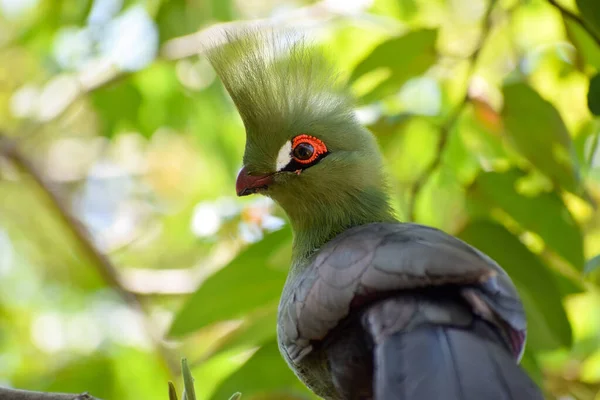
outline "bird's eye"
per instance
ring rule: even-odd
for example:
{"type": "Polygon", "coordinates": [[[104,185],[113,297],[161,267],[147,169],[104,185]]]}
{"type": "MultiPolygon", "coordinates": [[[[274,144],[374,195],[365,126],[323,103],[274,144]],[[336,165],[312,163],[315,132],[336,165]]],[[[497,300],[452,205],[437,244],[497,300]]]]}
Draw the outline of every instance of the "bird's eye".
{"type": "Polygon", "coordinates": [[[327,148],[323,142],[320,139],[304,134],[294,137],[292,144],[292,150],[291,154],[294,160],[301,164],[309,164],[314,162],[321,155],[327,153],[327,148]]]}
{"type": "Polygon", "coordinates": [[[308,160],[313,156],[314,152],[314,147],[309,143],[304,142],[300,143],[294,147],[293,152],[293,156],[299,161],[304,161],[308,160]]]}

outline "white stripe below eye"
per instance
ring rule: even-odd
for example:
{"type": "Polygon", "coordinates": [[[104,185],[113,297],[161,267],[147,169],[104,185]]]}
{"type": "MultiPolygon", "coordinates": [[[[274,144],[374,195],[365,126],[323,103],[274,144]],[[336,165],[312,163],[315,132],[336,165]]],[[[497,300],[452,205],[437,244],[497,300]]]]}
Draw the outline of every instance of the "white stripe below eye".
{"type": "Polygon", "coordinates": [[[291,141],[287,141],[281,148],[279,151],[276,162],[276,170],[279,171],[283,170],[291,161],[291,150],[292,150],[291,146],[291,141]]]}

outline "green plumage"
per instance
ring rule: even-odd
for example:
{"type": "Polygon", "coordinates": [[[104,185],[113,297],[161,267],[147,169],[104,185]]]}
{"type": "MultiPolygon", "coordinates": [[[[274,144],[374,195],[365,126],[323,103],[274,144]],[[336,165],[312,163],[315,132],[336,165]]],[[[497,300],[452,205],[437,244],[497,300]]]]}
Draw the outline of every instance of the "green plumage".
{"type": "Polygon", "coordinates": [[[345,84],[341,82],[319,49],[291,32],[246,30],[235,34],[227,33],[225,44],[208,51],[208,57],[238,109],[246,129],[246,147],[243,161],[247,169],[253,174],[267,174],[275,172],[275,164],[278,152],[285,142],[300,134],[307,134],[318,137],[327,145],[330,155],[298,176],[292,172],[275,174],[275,182],[265,193],[281,205],[289,217],[295,234],[294,249],[295,265],[337,234],[350,227],[370,222],[395,220],[388,202],[382,158],[373,135],[359,124],[354,115],[354,104],[345,84]]]}

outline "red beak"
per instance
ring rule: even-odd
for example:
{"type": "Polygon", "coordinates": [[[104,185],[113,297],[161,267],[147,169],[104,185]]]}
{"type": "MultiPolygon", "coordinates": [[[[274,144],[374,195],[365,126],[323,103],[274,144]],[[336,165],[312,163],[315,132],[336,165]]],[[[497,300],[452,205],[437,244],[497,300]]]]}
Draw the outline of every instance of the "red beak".
{"type": "Polygon", "coordinates": [[[239,172],[237,177],[236,184],[236,191],[238,196],[244,196],[249,195],[255,193],[260,189],[266,189],[273,181],[273,175],[250,175],[244,166],[239,172]]]}

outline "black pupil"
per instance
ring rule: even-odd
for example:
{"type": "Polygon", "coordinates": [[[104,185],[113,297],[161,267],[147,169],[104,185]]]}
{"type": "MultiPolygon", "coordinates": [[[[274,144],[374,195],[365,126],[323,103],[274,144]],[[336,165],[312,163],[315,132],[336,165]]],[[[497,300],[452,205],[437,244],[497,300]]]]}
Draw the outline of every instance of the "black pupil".
{"type": "Polygon", "coordinates": [[[294,152],[294,157],[300,160],[307,160],[311,158],[314,152],[314,148],[311,144],[307,143],[299,143],[294,149],[293,154],[294,152]]]}

